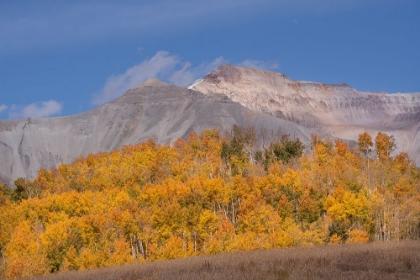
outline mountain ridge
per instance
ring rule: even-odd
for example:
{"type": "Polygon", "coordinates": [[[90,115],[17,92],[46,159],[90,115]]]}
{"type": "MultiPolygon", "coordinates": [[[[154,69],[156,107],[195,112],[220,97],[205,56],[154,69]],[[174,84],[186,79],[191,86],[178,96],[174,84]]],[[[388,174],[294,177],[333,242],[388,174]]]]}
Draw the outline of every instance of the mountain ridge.
{"type": "Polygon", "coordinates": [[[397,141],[397,152],[404,150],[415,160],[416,164],[420,165],[420,94],[414,93],[405,94],[401,93],[396,94],[361,92],[344,83],[333,85],[303,81],[295,81],[281,73],[238,67],[231,65],[222,65],[204,77],[198,80],[185,89],[152,78],[129,90],[117,99],[89,111],[70,116],[49,118],[0,121],[0,181],[10,186],[19,177],[30,179],[34,178],[40,168],[53,168],[62,163],[68,163],[80,156],[111,150],[152,139],[159,144],[170,144],[178,138],[185,138],[191,133],[216,128],[222,131],[228,131],[235,125],[245,127],[252,126],[257,133],[269,130],[275,138],[281,134],[289,134],[299,138],[309,148],[311,133],[317,133],[324,137],[343,139],[349,143],[355,143],[359,134],[366,131],[373,136],[380,131],[394,135],[397,141]]]}
{"type": "Polygon", "coordinates": [[[205,95],[196,91],[182,88],[152,79],[130,90],[115,100],[89,111],[71,116],[40,119],[34,119],[30,118],[22,120],[0,121],[0,181],[11,187],[18,177],[29,179],[34,178],[40,168],[51,169],[62,163],[68,163],[80,156],[85,156],[89,154],[117,149],[125,145],[135,144],[152,139],[159,144],[169,144],[179,138],[185,138],[192,132],[200,132],[206,129],[216,128],[222,131],[231,129],[233,125],[245,126],[252,126],[257,130],[264,126],[268,129],[286,134],[297,135],[304,143],[309,143],[312,131],[306,128],[284,120],[279,120],[271,116],[252,111],[235,102],[231,101],[226,95],[220,94],[205,95]]]}
{"type": "Polygon", "coordinates": [[[189,88],[208,94],[221,93],[225,94],[232,100],[252,110],[274,116],[280,119],[284,119],[324,133],[330,134],[335,137],[356,141],[359,134],[366,131],[374,135],[380,131],[395,135],[398,141],[397,151],[405,150],[410,153],[418,164],[420,164],[420,103],[420,93],[400,93],[390,94],[382,92],[361,92],[346,84],[338,84],[332,85],[315,82],[299,81],[294,81],[285,75],[275,72],[238,67],[231,65],[222,65],[189,88]]]}

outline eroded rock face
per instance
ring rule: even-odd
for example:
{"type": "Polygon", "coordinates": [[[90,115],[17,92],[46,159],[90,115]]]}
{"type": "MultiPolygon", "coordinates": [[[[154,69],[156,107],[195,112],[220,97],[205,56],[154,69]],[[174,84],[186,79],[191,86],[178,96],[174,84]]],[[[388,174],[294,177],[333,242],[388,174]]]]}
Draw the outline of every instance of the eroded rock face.
{"type": "Polygon", "coordinates": [[[262,130],[271,131],[281,134],[289,134],[300,138],[308,146],[312,130],[288,121],[282,120],[250,110],[241,105],[230,100],[227,96],[220,94],[205,95],[199,92],[170,85],[159,81],[155,79],[151,79],[129,91],[114,101],[88,112],[67,117],[39,119],[31,119],[16,121],[0,121],[0,181],[12,187],[14,180],[20,177],[30,179],[35,177],[41,167],[49,169],[57,166],[61,163],[68,163],[73,161],[78,157],[102,151],[109,151],[120,148],[124,145],[134,144],[152,139],[159,143],[170,143],[179,138],[185,138],[193,131],[200,132],[206,129],[216,128],[222,131],[230,130],[234,124],[245,127],[252,126],[258,131],[262,130]]]}
{"type": "Polygon", "coordinates": [[[357,140],[359,134],[366,131],[375,136],[378,131],[382,131],[394,135],[397,140],[397,151],[403,150],[408,152],[419,166],[420,162],[420,93],[392,94],[384,93],[360,92],[346,84],[329,85],[315,82],[295,81],[279,73],[268,71],[262,71],[249,68],[242,68],[231,65],[222,65],[189,88],[208,94],[219,93],[226,94],[231,100],[239,103],[255,111],[269,114],[278,118],[287,120],[344,139],[357,140]]]}

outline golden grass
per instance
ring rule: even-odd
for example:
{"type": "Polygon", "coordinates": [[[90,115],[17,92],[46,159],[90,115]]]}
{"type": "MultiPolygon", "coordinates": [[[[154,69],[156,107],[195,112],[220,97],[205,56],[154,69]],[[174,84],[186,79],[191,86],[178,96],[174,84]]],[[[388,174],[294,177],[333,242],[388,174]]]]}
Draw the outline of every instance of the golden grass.
{"type": "Polygon", "coordinates": [[[73,272],[66,272],[33,279],[48,280],[64,279],[62,280],[95,279],[153,280],[164,279],[236,279],[240,280],[253,279],[367,279],[420,279],[420,241],[396,242],[363,244],[329,245],[312,247],[264,250],[188,258],[168,261],[134,264],[117,267],[110,267],[96,270],[73,272]]]}

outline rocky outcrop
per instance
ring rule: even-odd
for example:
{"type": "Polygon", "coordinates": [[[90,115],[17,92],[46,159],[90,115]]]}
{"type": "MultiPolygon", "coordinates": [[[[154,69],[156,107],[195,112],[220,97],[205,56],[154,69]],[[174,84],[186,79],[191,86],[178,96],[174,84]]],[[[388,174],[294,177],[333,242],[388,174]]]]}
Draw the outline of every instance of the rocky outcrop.
{"type": "Polygon", "coordinates": [[[22,177],[29,179],[34,178],[40,168],[52,168],[57,166],[61,163],[68,163],[73,161],[78,157],[102,151],[109,151],[120,148],[124,145],[135,144],[152,138],[158,143],[170,143],[179,138],[185,138],[193,131],[198,132],[208,129],[217,128],[222,131],[230,130],[234,124],[241,126],[252,126],[258,131],[271,131],[280,134],[289,134],[301,138],[304,143],[309,143],[312,130],[285,120],[280,120],[272,116],[255,112],[229,99],[226,95],[220,94],[205,95],[197,91],[181,88],[161,82],[155,79],[151,79],[127,92],[122,96],[114,101],[88,112],[66,117],[39,119],[30,119],[15,121],[0,121],[0,180],[12,187],[15,179],[22,177]]]}
{"type": "Polygon", "coordinates": [[[243,105],[252,110],[270,115],[302,125],[308,128],[329,134],[342,139],[356,140],[359,134],[366,131],[375,136],[378,131],[382,131],[394,135],[397,140],[397,151],[405,150],[420,165],[420,93],[391,94],[385,93],[361,92],[345,84],[330,85],[315,82],[295,81],[279,73],[268,71],[262,71],[249,68],[242,68],[227,64],[219,67],[189,88],[208,94],[221,93],[226,94],[230,99],[243,105]]]}

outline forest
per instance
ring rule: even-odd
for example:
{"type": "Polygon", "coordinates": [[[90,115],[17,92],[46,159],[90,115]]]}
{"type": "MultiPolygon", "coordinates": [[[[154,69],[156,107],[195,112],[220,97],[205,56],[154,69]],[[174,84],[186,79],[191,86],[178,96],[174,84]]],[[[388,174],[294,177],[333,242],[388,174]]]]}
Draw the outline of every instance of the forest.
{"type": "Polygon", "coordinates": [[[381,132],[373,136],[363,132],[354,147],[340,140],[327,140],[312,134],[311,147],[304,147],[300,140],[286,135],[265,144],[253,129],[234,126],[230,132],[223,136],[218,130],[208,130],[198,134],[192,132],[187,140],[180,139],[171,145],[158,145],[152,140],[108,153],[91,154],[51,170],[41,169],[36,179],[28,181],[22,178],[15,181],[15,188],[0,187],[0,276],[11,278],[50,274],[60,271],[79,270],[137,262],[145,262],[228,252],[336,243],[360,243],[412,239],[418,239],[420,235],[420,170],[405,152],[395,154],[396,142],[394,137],[381,132]],[[257,140],[262,148],[257,150],[257,140]]]}

